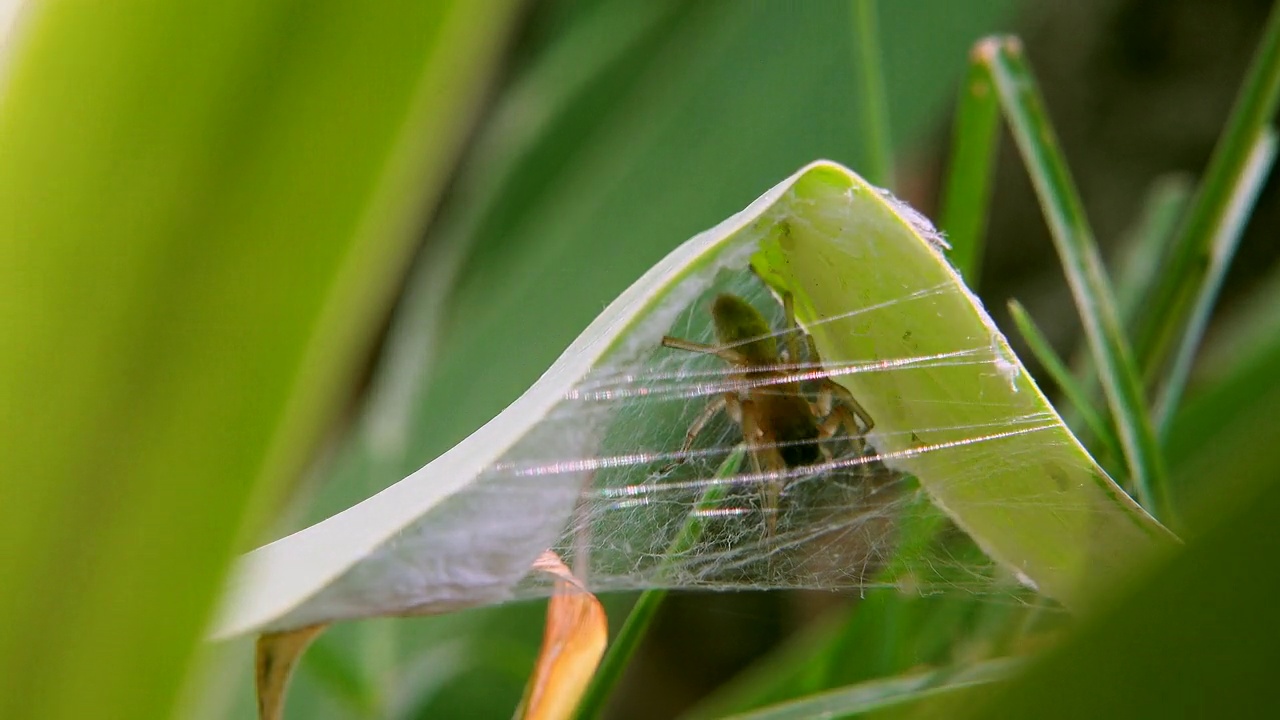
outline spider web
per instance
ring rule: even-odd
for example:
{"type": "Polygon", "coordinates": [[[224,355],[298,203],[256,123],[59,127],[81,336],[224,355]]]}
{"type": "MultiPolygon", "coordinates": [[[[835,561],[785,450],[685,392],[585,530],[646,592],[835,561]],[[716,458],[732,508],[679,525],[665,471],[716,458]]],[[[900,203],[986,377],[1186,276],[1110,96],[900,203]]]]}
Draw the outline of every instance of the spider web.
{"type": "MultiPolygon", "coordinates": [[[[1024,528],[1029,520],[1092,528],[1095,507],[1062,499],[1081,477],[1105,484],[1049,408],[1013,385],[1022,371],[987,331],[954,345],[905,337],[874,357],[781,357],[772,380],[764,374],[744,385],[743,373],[719,356],[662,346],[664,334],[705,345],[716,344],[710,307],[718,293],[732,293],[754,306],[769,323],[779,348],[788,347],[782,302],[751,268],[765,242],[803,220],[782,205],[743,230],[710,261],[671,284],[613,340],[613,344],[520,439],[458,492],[401,530],[271,627],[286,628],[344,618],[432,612],[548,595],[552,585],[542,574],[528,572],[533,558],[548,547],[559,554],[588,589],[596,592],[656,588],[728,590],[803,588],[846,591],[888,586],[925,594],[958,590],[1022,602],[1035,592],[1029,577],[992,560],[935,500],[940,479],[950,497],[1024,528]],[[741,424],[727,412],[717,412],[684,452],[686,433],[716,396],[798,392],[810,404],[827,377],[850,388],[874,386],[877,396],[860,398],[877,424],[865,437],[842,426],[817,449],[782,454],[814,460],[775,468],[755,461],[741,424]],[[1019,478],[1017,501],[993,503],[981,487],[997,474],[1019,478]],[[931,428],[917,417],[987,417],[983,423],[931,428]],[[899,417],[882,423],[874,408],[887,392],[899,417]],[[934,469],[926,486],[910,473],[921,466],[934,469]],[[966,412],[932,412],[947,403],[966,412]]],[[[814,336],[849,332],[859,318],[943,318],[963,289],[951,282],[905,288],[899,297],[869,303],[851,291],[849,305],[804,326],[814,336]]],[[[1050,560],[1070,564],[1074,556],[1061,554],[1050,560]]]]}
{"type": "MultiPolygon", "coordinates": [[[[629,342],[572,389],[535,435],[515,448],[492,471],[520,483],[557,483],[570,475],[582,490],[565,530],[553,547],[595,592],[660,587],[722,590],[792,588],[841,590],[893,585],[926,593],[958,588],[973,592],[1015,594],[1025,590],[1011,574],[1000,569],[933,504],[914,477],[894,468],[896,457],[876,450],[886,431],[854,436],[843,427],[822,444],[830,455],[814,463],[782,468],[755,468],[740,424],[722,410],[706,425],[688,451],[682,451],[686,433],[711,400],[725,393],[786,393],[777,383],[798,378],[803,399],[815,404],[821,379],[863,372],[891,372],[960,364],[996,366],[1003,360],[988,343],[939,356],[897,358],[889,361],[826,361],[808,356],[780,359],[781,378],[745,385],[736,368],[717,356],[662,347],[651,327],[644,342],[629,342]]],[[[769,320],[780,349],[787,344],[782,304],[749,269],[722,268],[689,300],[676,296],[681,308],[664,333],[703,344],[716,345],[709,306],[715,296],[728,291],[748,301],[769,320]]],[[[1001,437],[1054,426],[1054,417],[1036,414],[994,427],[965,427],[963,440],[912,450],[917,453],[948,452],[960,445],[992,443],[996,455],[1001,437]]],[[[918,303],[952,288],[938,287],[898,299],[895,303],[918,303]]],[[[529,576],[519,590],[520,596],[545,593],[541,578],[529,576]]],[[[981,482],[978,476],[953,478],[953,482],[981,482]]]]}

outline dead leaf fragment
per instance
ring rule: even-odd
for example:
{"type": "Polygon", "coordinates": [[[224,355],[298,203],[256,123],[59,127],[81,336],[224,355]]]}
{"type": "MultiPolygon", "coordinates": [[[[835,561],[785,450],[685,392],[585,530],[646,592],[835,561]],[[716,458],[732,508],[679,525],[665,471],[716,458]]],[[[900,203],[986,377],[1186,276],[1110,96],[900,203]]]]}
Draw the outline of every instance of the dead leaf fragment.
{"type": "Polygon", "coordinates": [[[258,638],[256,653],[256,679],[260,720],[281,720],[283,716],[285,695],[290,678],[298,660],[309,645],[327,626],[315,625],[295,630],[263,634],[258,638]]]}
{"type": "Polygon", "coordinates": [[[571,718],[601,659],[607,642],[607,619],[602,606],[596,597],[588,592],[554,553],[546,551],[534,562],[534,569],[551,574],[556,578],[553,593],[549,601],[543,643],[523,701],[514,716],[519,720],[567,720],[571,718]]]}

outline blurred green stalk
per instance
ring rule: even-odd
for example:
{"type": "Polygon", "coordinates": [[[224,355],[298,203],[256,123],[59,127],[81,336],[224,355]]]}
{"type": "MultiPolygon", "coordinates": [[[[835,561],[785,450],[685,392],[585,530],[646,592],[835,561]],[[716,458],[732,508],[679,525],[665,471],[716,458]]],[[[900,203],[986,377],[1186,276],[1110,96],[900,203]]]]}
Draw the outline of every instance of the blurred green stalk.
{"type": "Polygon", "coordinates": [[[5,486],[0,519],[0,718],[154,718],[170,714],[235,547],[246,542],[286,480],[296,476],[332,419],[396,289],[421,219],[441,190],[511,19],[514,1],[361,4],[338,1],[235,0],[211,2],[32,2],[8,45],[0,98],[0,428],[5,486]]]}
{"type": "Polygon", "coordinates": [[[977,63],[971,63],[961,91],[953,129],[952,143],[940,217],[940,225],[952,247],[949,257],[970,288],[976,289],[979,283],[993,176],[1000,115],[999,102],[986,69],[977,63]]]}
{"type": "Polygon", "coordinates": [[[864,175],[873,184],[887,188],[894,188],[893,149],[890,127],[889,107],[884,79],[883,60],[879,42],[879,33],[875,0],[852,0],[853,39],[858,71],[858,103],[862,110],[865,137],[864,145],[868,159],[864,175]]]}

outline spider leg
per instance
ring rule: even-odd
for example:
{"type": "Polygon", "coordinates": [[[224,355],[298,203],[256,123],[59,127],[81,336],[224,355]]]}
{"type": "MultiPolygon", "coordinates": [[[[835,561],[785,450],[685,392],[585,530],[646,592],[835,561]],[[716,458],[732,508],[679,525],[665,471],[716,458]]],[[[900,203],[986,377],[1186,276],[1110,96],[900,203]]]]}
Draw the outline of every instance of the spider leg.
{"type": "MultiPolygon", "coordinates": [[[[874,427],[874,420],[848,389],[826,377],[820,381],[817,401],[813,406],[815,417],[824,419],[819,429],[822,439],[831,438],[842,423],[851,436],[862,437],[874,427]]],[[[799,349],[797,345],[797,335],[803,336],[806,344],[807,357],[810,363],[821,365],[822,360],[813,337],[801,328],[795,318],[793,295],[789,292],[784,292],[782,297],[788,333],[787,344],[792,364],[799,364],[799,349]]],[[[824,446],[823,453],[830,460],[830,450],[824,446]]]]}
{"type": "MultiPolygon", "coordinates": [[[[848,435],[855,452],[860,458],[866,450],[865,435],[874,426],[874,422],[870,416],[846,388],[828,379],[823,379],[815,409],[819,417],[824,417],[818,428],[821,453],[827,461],[833,460],[829,445],[820,441],[834,437],[836,431],[843,427],[848,435]]],[[[859,465],[858,474],[866,480],[870,468],[865,465],[859,465]]]]}
{"type": "Polygon", "coordinates": [[[723,410],[727,410],[731,418],[737,420],[735,416],[740,414],[737,398],[733,393],[723,393],[712,398],[691,424],[688,430],[683,444],[676,458],[662,469],[664,474],[679,465],[685,462],[694,443],[709,421],[723,410]]]}
{"type": "Polygon", "coordinates": [[[785,291],[782,296],[786,326],[788,335],[787,342],[787,348],[792,363],[798,366],[800,362],[800,349],[798,345],[798,336],[804,338],[808,362],[819,365],[822,361],[812,336],[801,327],[795,317],[794,304],[794,299],[791,292],[785,291]]]}
{"type": "MultiPolygon", "coordinates": [[[[859,426],[853,412],[846,405],[834,406],[818,426],[819,441],[832,439],[842,426],[853,440],[860,453],[862,449],[862,438],[865,433],[859,426]]],[[[831,460],[829,448],[822,446],[823,453],[827,460],[831,460]]]]}
{"type": "MultiPolygon", "coordinates": [[[[760,422],[754,400],[738,400],[741,425],[745,442],[752,464],[753,471],[758,475],[776,472],[785,472],[786,466],[778,451],[775,439],[767,432],[760,422]]],[[[775,537],[780,496],[785,482],[783,479],[770,479],[761,481],[761,508],[765,523],[765,540],[775,537]]]]}
{"type": "Polygon", "coordinates": [[[789,362],[796,367],[801,361],[800,351],[797,335],[807,335],[799,326],[795,318],[794,305],[794,299],[791,292],[787,291],[782,294],[785,322],[786,344],[789,362]]]}
{"type": "Polygon", "coordinates": [[[670,336],[664,336],[660,344],[664,347],[692,352],[717,356],[726,361],[736,365],[746,364],[746,361],[740,353],[732,349],[719,347],[670,336]]]}
{"type": "Polygon", "coordinates": [[[874,420],[866,410],[854,397],[848,389],[828,378],[824,378],[819,389],[819,403],[820,409],[825,401],[825,415],[842,406],[861,422],[861,428],[850,418],[849,426],[851,434],[866,435],[875,425],[874,420]]]}

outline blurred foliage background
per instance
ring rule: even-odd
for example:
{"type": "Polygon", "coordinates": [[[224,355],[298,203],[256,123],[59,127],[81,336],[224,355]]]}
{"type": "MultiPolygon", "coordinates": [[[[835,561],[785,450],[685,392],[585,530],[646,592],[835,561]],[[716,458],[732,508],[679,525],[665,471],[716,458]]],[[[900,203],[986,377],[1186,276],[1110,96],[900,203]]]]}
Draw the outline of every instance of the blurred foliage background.
{"type": "MultiPolygon", "coordinates": [[[[423,187],[415,257],[382,274],[385,293],[399,286],[396,305],[370,300],[370,326],[349,335],[344,351],[363,369],[329,390],[345,408],[327,430],[308,472],[287,474],[291,492],[268,536],[277,536],[337,511],[404,476],[463,438],[521,394],[607,303],[674,246],[731,214],[808,161],[826,157],[860,170],[869,160],[850,2],[843,0],[797,2],[661,0],[529,0],[487,30],[477,55],[499,63],[493,73],[467,73],[478,104],[432,161],[442,185],[423,187]]],[[[1222,127],[1272,3],[1261,0],[1095,0],[1073,3],[1020,3],[1015,0],[922,0],[878,3],[897,194],[935,217],[954,104],[973,42],[998,31],[1022,36],[1105,254],[1116,259],[1154,181],[1171,173],[1201,173],[1222,127]]],[[[959,658],[991,656],[1000,642],[978,631],[1002,613],[970,598],[873,592],[857,597],[810,593],[678,594],[669,598],[613,699],[608,715],[621,719],[675,716],[698,706],[734,710],[959,658]]],[[[518,701],[540,640],[543,608],[531,603],[432,618],[354,622],[328,631],[304,658],[290,695],[290,718],[508,717],[518,701]]],[[[1244,471],[1267,476],[1280,466],[1248,433],[1260,433],[1257,383],[1272,383],[1277,303],[1277,189],[1269,182],[1248,227],[1192,384],[1187,408],[1223,432],[1190,433],[1176,444],[1183,486],[1222,460],[1195,452],[1210,437],[1227,436],[1244,471]]],[[[1006,141],[999,161],[980,297],[1007,333],[1006,299],[1019,297],[1066,355],[1080,347],[1078,322],[1022,164],[1006,141]]],[[[252,716],[249,645],[237,642],[205,653],[200,681],[189,686],[182,714],[203,719],[252,716]]],[[[611,619],[619,622],[633,598],[608,597],[611,619]]]]}

